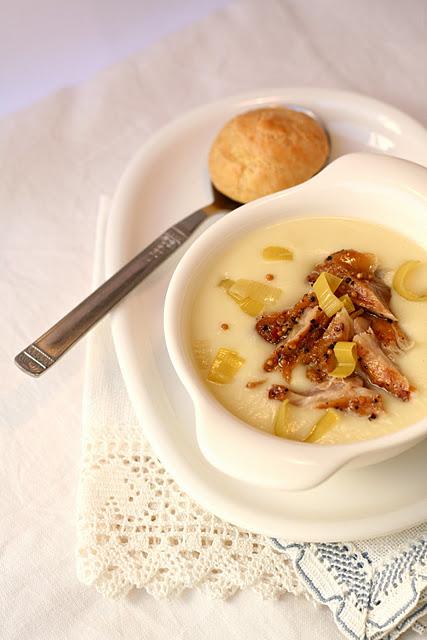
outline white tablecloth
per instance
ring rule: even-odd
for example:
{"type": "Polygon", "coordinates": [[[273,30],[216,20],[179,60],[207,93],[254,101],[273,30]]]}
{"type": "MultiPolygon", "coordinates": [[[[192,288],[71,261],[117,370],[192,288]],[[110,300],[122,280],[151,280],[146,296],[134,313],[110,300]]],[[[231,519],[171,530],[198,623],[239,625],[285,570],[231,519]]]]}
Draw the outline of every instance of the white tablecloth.
{"type": "Polygon", "coordinates": [[[155,45],[149,50],[109,69],[84,85],[58,93],[37,106],[0,121],[0,263],[1,267],[0,420],[0,623],[2,640],[149,638],[153,640],[172,638],[300,639],[340,638],[326,610],[290,596],[279,602],[264,602],[248,591],[227,602],[211,602],[194,591],[173,602],[157,601],[144,594],[133,594],[127,601],[109,602],[76,581],[74,565],[75,500],[80,450],[81,401],[84,341],[60,363],[39,380],[30,379],[13,367],[13,356],[89,291],[98,196],[102,192],[111,193],[128,159],[153,131],[184,110],[213,99],[257,87],[296,85],[330,86],[360,91],[395,104],[427,125],[426,24],[427,6],[424,0],[363,0],[357,3],[346,0],[241,1],[155,45]]]}

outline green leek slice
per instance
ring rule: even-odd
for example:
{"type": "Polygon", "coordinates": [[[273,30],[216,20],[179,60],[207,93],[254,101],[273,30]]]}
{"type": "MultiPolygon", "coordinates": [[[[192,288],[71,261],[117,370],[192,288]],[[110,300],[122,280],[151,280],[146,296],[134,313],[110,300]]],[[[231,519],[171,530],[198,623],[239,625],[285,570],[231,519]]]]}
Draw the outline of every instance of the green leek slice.
{"type": "Polygon", "coordinates": [[[343,294],[345,295],[340,296],[339,300],[343,303],[343,305],[349,314],[353,313],[355,310],[354,304],[353,304],[352,300],[348,294],[343,294]]]}
{"type": "Polygon", "coordinates": [[[240,307],[247,314],[254,317],[260,315],[266,304],[276,302],[281,296],[282,290],[276,287],[252,280],[240,279],[234,281],[230,279],[225,279],[220,281],[219,286],[223,288],[227,293],[240,307]]]}
{"type": "Polygon", "coordinates": [[[288,249],[284,247],[278,246],[266,246],[262,252],[262,256],[264,260],[272,261],[289,260],[293,260],[293,253],[288,249]]]}
{"type": "Polygon", "coordinates": [[[235,281],[231,279],[227,278],[223,279],[218,283],[218,286],[222,288],[227,291],[228,291],[235,281]]]}
{"type": "Polygon", "coordinates": [[[393,287],[398,294],[407,300],[412,301],[423,302],[427,301],[427,293],[423,294],[417,294],[407,288],[406,281],[408,275],[420,265],[423,264],[419,261],[412,260],[414,261],[407,261],[398,268],[393,278],[393,287]]]}
{"type": "Polygon", "coordinates": [[[240,303],[244,301],[246,298],[238,293],[230,291],[231,287],[230,288],[227,292],[230,297],[236,302],[240,305],[240,303]]]}
{"type": "Polygon", "coordinates": [[[240,356],[237,351],[222,347],[218,351],[210,368],[207,378],[208,381],[218,384],[228,384],[232,382],[236,374],[245,361],[245,359],[240,356]]]}
{"type": "Polygon", "coordinates": [[[354,342],[338,341],[334,347],[334,353],[337,363],[336,367],[330,374],[332,377],[343,378],[347,377],[353,373],[355,369],[357,360],[357,346],[354,342]]]}
{"type": "Polygon", "coordinates": [[[317,297],[319,306],[329,318],[339,311],[343,307],[343,303],[334,293],[343,279],[323,271],[318,277],[313,285],[313,289],[317,297]]]}
{"type": "Polygon", "coordinates": [[[260,302],[251,298],[246,298],[240,302],[240,308],[247,314],[254,317],[259,316],[262,311],[264,307],[263,303],[260,302]]]}
{"type": "Polygon", "coordinates": [[[277,302],[281,296],[282,290],[276,287],[252,280],[242,279],[237,279],[228,291],[229,295],[243,298],[250,298],[264,304],[277,302]]]}
{"type": "Polygon", "coordinates": [[[288,406],[290,400],[286,399],[281,402],[278,410],[275,417],[273,426],[275,435],[286,439],[289,435],[288,422],[288,406]]]}
{"type": "Polygon", "coordinates": [[[193,340],[193,351],[198,367],[203,370],[209,369],[211,362],[212,358],[212,354],[211,347],[209,340],[205,339],[193,340]]]}
{"type": "Polygon", "coordinates": [[[339,416],[335,411],[331,409],[327,409],[324,415],[317,421],[312,430],[308,436],[304,441],[307,443],[315,443],[327,433],[332,430],[339,420],[339,416]]]}

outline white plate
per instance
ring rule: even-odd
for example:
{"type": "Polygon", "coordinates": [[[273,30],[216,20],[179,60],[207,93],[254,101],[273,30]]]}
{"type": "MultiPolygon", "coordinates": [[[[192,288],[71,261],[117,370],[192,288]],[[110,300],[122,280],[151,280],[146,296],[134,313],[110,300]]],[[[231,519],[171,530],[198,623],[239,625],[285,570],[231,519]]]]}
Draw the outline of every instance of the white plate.
{"type": "MultiPolygon", "coordinates": [[[[419,523],[427,518],[427,440],[405,454],[384,463],[355,471],[340,472],[321,486],[310,491],[291,493],[275,490],[264,490],[238,481],[219,472],[204,459],[197,445],[192,404],[174,371],[168,357],[163,336],[163,302],[170,277],[180,255],[167,262],[136,289],[113,313],[113,337],[123,376],[135,411],[154,450],[168,471],[185,491],[208,510],[241,527],[268,535],[303,541],[351,540],[382,535],[419,523]]],[[[387,105],[360,95],[338,91],[302,88],[274,90],[232,98],[197,109],[164,128],[146,144],[134,158],[119,184],[113,203],[107,234],[106,261],[107,274],[112,274],[168,226],[209,201],[210,191],[207,163],[208,149],[217,130],[234,114],[262,104],[297,103],[312,109],[324,119],[331,133],[333,157],[357,150],[384,152],[427,165],[427,131],[406,115],[387,105]]]]}

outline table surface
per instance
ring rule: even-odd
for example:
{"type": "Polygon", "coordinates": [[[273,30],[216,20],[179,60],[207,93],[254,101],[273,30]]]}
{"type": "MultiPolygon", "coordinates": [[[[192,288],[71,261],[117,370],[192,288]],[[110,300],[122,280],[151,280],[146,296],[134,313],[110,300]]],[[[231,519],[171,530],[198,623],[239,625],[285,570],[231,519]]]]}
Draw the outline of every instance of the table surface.
{"type": "Polygon", "coordinates": [[[98,194],[111,193],[127,161],[149,135],[175,115],[206,101],[258,87],[296,85],[329,86],[363,92],[395,104],[427,125],[426,42],[426,4],[421,0],[372,1],[328,0],[316,4],[305,0],[258,0],[185,2],[128,1],[125,11],[111,0],[67,3],[45,0],[37,5],[18,0],[8,6],[0,24],[0,87],[0,114],[10,114],[0,121],[0,163],[3,181],[0,190],[1,339],[0,444],[0,545],[0,621],[3,639],[134,639],[192,638],[339,639],[329,611],[291,595],[277,602],[263,602],[252,592],[241,593],[228,602],[210,601],[199,592],[188,592],[176,601],[156,601],[144,593],[133,593],[124,601],[112,602],[101,598],[94,590],[78,584],[75,574],[75,504],[80,452],[81,402],[85,341],[40,380],[29,379],[12,365],[13,356],[89,292],[98,194]],[[82,85],[63,91],[20,113],[14,112],[58,87],[83,81],[82,85]],[[115,63],[111,68],[88,80],[95,71],[115,63]],[[124,63],[121,58],[145,49],[124,63]]]}

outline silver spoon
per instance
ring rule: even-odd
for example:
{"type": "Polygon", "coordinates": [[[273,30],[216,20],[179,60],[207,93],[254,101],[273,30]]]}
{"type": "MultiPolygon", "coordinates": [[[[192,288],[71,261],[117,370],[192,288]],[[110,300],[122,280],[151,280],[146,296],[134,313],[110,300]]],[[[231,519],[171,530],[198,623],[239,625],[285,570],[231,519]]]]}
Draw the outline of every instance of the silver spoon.
{"type": "MultiPolygon", "coordinates": [[[[90,329],[101,319],[123,298],[189,239],[193,233],[209,216],[219,213],[228,213],[242,204],[231,200],[213,187],[213,202],[196,211],[168,229],[73,309],[46,332],[15,357],[15,363],[26,373],[38,377],[49,368],[90,329]]],[[[289,108],[305,112],[322,126],[328,138],[330,148],[330,138],[328,130],[320,118],[312,111],[298,105],[285,105],[289,108]]],[[[330,161],[328,157],[319,171],[330,161]]]]}

